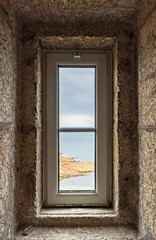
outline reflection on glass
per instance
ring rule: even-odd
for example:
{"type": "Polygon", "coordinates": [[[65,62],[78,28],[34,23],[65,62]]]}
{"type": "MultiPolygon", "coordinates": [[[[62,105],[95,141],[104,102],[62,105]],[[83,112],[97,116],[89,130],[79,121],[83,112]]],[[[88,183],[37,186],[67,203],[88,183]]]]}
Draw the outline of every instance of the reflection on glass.
{"type": "Polygon", "coordinates": [[[59,135],[59,192],[66,190],[71,191],[89,191],[95,191],[95,132],[60,132],[59,135]]]}
{"type": "Polygon", "coordinates": [[[59,128],[80,128],[85,127],[83,128],[95,127],[95,67],[58,67],[59,73],[59,128]]]}

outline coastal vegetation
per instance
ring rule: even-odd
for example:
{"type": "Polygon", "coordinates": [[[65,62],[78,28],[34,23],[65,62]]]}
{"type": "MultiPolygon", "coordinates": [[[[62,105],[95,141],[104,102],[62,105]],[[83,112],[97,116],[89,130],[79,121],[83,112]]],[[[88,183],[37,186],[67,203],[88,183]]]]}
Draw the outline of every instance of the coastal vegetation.
{"type": "Polygon", "coordinates": [[[61,182],[61,180],[73,177],[88,175],[90,171],[91,172],[94,172],[95,170],[95,164],[90,162],[77,162],[74,158],[70,158],[62,157],[60,154],[60,159],[59,157],[60,163],[59,165],[60,169],[59,178],[61,182]]]}

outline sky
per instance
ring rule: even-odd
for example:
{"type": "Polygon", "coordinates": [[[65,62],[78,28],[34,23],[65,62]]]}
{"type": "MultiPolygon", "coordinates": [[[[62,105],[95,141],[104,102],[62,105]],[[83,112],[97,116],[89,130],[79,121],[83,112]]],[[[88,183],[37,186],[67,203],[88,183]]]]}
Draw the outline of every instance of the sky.
{"type": "Polygon", "coordinates": [[[80,128],[87,127],[94,127],[95,121],[94,122],[95,116],[95,102],[94,104],[95,98],[95,68],[93,67],[88,68],[84,67],[80,68],[81,67],[59,67],[59,127],[74,127],[80,128]]]}

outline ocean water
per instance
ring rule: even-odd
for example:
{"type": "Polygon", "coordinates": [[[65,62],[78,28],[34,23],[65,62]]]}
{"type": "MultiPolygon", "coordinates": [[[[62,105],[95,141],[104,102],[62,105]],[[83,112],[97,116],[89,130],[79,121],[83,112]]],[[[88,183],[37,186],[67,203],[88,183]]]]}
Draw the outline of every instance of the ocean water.
{"type": "Polygon", "coordinates": [[[74,190],[81,190],[85,191],[83,190],[89,191],[87,190],[94,191],[95,189],[94,173],[92,172],[90,173],[86,176],[86,175],[84,176],[74,177],[67,179],[62,180],[60,183],[60,188],[62,191],[67,190],[71,191],[74,190]]]}
{"type": "Polygon", "coordinates": [[[94,163],[95,159],[95,133],[93,132],[61,132],[59,135],[59,143],[60,141],[59,148],[59,154],[60,152],[63,157],[73,157],[76,161],[85,162],[90,162],[94,163]]]}
{"type": "MultiPolygon", "coordinates": [[[[64,157],[68,157],[73,158],[78,162],[88,162],[95,163],[95,133],[91,132],[61,132],[59,135],[59,153],[64,157]]],[[[59,187],[60,191],[63,190],[70,190],[68,191],[77,190],[95,190],[95,174],[96,173],[92,172],[85,176],[81,176],[73,177],[60,181],[59,187]]]]}

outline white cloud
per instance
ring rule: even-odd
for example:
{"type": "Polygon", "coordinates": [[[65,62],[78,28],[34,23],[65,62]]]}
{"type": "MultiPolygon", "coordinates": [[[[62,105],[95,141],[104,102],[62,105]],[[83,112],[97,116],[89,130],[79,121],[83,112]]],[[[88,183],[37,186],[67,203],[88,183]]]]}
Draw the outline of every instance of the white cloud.
{"type": "Polygon", "coordinates": [[[80,114],[78,115],[66,115],[62,114],[60,117],[59,122],[59,124],[61,128],[64,127],[69,127],[73,128],[75,127],[79,128],[84,127],[88,128],[90,127],[94,127],[94,117],[91,115],[83,115],[85,114],[81,115],[80,114]]]}

